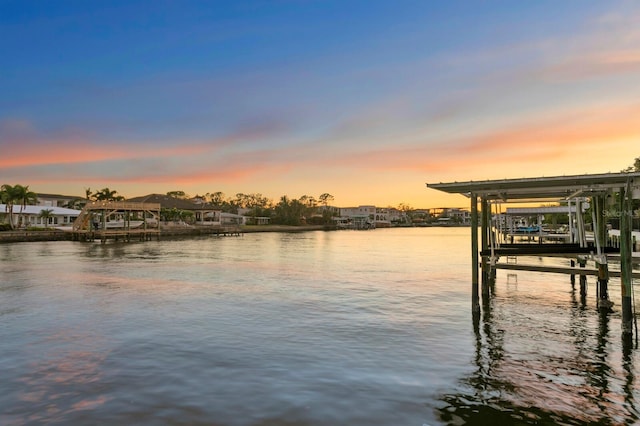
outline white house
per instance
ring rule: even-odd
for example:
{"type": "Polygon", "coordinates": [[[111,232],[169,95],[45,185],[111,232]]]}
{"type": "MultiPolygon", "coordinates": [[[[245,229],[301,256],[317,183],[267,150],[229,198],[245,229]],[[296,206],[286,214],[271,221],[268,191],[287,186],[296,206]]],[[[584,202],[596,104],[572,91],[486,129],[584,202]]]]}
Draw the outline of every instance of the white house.
{"type": "Polygon", "coordinates": [[[247,217],[237,214],[229,213],[225,212],[221,212],[220,215],[220,221],[222,225],[244,225],[246,222],[247,217]]]}
{"type": "Polygon", "coordinates": [[[372,205],[360,205],[362,206],[355,207],[339,208],[339,214],[340,216],[339,223],[345,222],[351,227],[357,229],[364,229],[375,228],[376,222],[376,207],[372,205]]]}
{"type": "Polygon", "coordinates": [[[376,208],[376,214],[375,219],[376,223],[376,227],[390,227],[394,223],[408,223],[410,222],[408,218],[407,213],[396,208],[390,207],[384,208],[376,208]]]}
{"type": "Polygon", "coordinates": [[[249,213],[253,210],[246,208],[238,208],[238,215],[244,216],[243,224],[262,225],[267,225],[270,221],[270,217],[262,216],[251,216],[249,213]]]}
{"type": "Polygon", "coordinates": [[[72,204],[76,204],[80,201],[82,206],[87,200],[81,197],[65,195],[51,194],[37,193],[37,197],[36,204],[40,206],[55,207],[68,207],[72,204]]]}
{"type": "Polygon", "coordinates": [[[431,210],[431,213],[433,216],[438,218],[438,222],[443,224],[456,223],[465,225],[469,225],[471,222],[471,215],[469,211],[465,209],[461,208],[436,208],[431,210]]]}
{"type": "MultiPolygon", "coordinates": [[[[71,226],[80,213],[80,210],[71,209],[53,206],[29,205],[23,207],[20,205],[13,205],[13,223],[15,228],[20,222],[22,227],[50,227],[71,226]],[[51,211],[50,217],[46,218],[41,217],[41,212],[46,209],[51,211]],[[22,221],[19,220],[22,216],[22,221]]],[[[3,217],[2,222],[9,222],[7,206],[4,204],[0,204],[0,217],[3,217]]]]}

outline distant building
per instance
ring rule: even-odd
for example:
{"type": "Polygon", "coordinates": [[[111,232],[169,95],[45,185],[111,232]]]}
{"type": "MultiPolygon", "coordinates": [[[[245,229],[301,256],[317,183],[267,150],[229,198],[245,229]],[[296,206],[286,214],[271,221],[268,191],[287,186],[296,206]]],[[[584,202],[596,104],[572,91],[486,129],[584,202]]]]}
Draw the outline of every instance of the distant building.
{"type": "Polygon", "coordinates": [[[126,200],[131,202],[154,203],[159,203],[162,209],[174,209],[193,213],[193,224],[198,225],[219,225],[223,222],[221,216],[222,212],[210,205],[202,203],[195,203],[191,201],[162,194],[149,194],[149,195],[131,198],[126,200]]]}
{"type": "Polygon", "coordinates": [[[406,212],[393,207],[380,208],[376,208],[376,213],[375,217],[376,227],[390,227],[395,224],[401,224],[410,223],[410,220],[406,212]]]}
{"type": "Polygon", "coordinates": [[[247,217],[239,214],[230,213],[224,212],[220,212],[220,221],[222,225],[243,225],[246,223],[247,217]]]}
{"type": "Polygon", "coordinates": [[[433,217],[431,209],[416,209],[412,211],[412,223],[418,225],[423,225],[432,222],[433,217]]]}
{"type": "Polygon", "coordinates": [[[469,211],[465,209],[461,208],[450,208],[447,207],[443,208],[437,208],[431,209],[431,213],[436,219],[438,223],[446,224],[470,225],[471,221],[471,215],[469,211]]]}
{"type": "Polygon", "coordinates": [[[393,210],[396,210],[392,208],[376,208],[375,216],[374,219],[376,228],[387,228],[391,226],[391,222],[390,218],[393,210]]]}
{"type": "Polygon", "coordinates": [[[37,198],[36,205],[42,206],[53,207],[68,207],[75,205],[79,206],[79,204],[83,205],[86,203],[86,199],[82,197],[76,196],[63,195],[53,194],[47,194],[37,193],[37,198]]]}
{"type": "Polygon", "coordinates": [[[372,205],[363,205],[356,207],[339,208],[339,214],[338,223],[340,226],[358,229],[366,229],[375,228],[376,224],[376,207],[372,205]]]}
{"type": "Polygon", "coordinates": [[[238,214],[244,217],[243,224],[260,225],[266,225],[270,223],[271,218],[266,216],[253,216],[249,214],[254,209],[242,208],[238,208],[238,214]]]}
{"type": "MultiPolygon", "coordinates": [[[[39,205],[28,205],[23,207],[19,205],[13,205],[13,227],[19,226],[23,228],[30,227],[60,227],[71,226],[81,211],[79,210],[53,206],[39,205]],[[49,217],[47,218],[41,216],[43,210],[50,210],[49,217]]],[[[9,216],[7,212],[7,208],[5,204],[0,204],[0,215],[3,219],[0,222],[4,223],[9,221],[9,216]]]]}

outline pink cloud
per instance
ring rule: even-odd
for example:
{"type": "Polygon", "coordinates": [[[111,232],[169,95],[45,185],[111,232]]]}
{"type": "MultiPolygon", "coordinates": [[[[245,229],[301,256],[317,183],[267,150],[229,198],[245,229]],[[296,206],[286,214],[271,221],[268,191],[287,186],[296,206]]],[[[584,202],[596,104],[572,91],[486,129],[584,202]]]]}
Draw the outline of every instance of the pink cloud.
{"type": "Polygon", "coordinates": [[[156,158],[173,158],[198,156],[211,154],[222,148],[269,136],[279,130],[271,126],[254,126],[241,129],[234,133],[206,140],[123,141],[122,140],[106,141],[80,130],[67,130],[62,134],[44,136],[24,120],[7,120],[0,123],[0,146],[7,155],[0,156],[0,166],[6,169],[26,166],[61,165],[84,163],[94,163],[118,160],[130,160],[156,158]]]}
{"type": "Polygon", "coordinates": [[[560,117],[525,122],[507,128],[484,132],[458,139],[448,139],[433,145],[428,143],[415,145],[395,146],[367,151],[359,151],[343,152],[340,157],[326,156],[314,159],[314,163],[325,167],[336,165],[381,171],[398,170],[412,170],[433,172],[484,166],[488,162],[498,165],[502,162],[533,163],[544,161],[564,161],[577,153],[587,154],[593,147],[605,147],[612,142],[623,140],[640,140],[640,104],[624,107],[575,111],[560,117]]]}

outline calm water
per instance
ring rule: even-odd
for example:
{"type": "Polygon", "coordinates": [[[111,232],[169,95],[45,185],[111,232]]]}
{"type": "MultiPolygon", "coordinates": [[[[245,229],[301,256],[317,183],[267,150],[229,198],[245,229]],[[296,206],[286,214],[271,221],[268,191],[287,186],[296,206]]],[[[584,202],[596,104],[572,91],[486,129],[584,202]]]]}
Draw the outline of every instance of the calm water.
{"type": "Polygon", "coordinates": [[[572,289],[567,276],[524,272],[498,271],[495,295],[479,321],[473,322],[470,305],[470,253],[468,229],[425,228],[359,231],[247,234],[243,237],[208,238],[108,245],[72,242],[0,244],[0,424],[196,424],[219,425],[411,425],[512,423],[535,424],[637,423],[640,415],[640,374],[638,350],[621,345],[619,308],[620,282],[613,279],[609,289],[617,310],[604,318],[595,309],[595,282],[589,277],[589,294],[585,302],[572,289]]]}

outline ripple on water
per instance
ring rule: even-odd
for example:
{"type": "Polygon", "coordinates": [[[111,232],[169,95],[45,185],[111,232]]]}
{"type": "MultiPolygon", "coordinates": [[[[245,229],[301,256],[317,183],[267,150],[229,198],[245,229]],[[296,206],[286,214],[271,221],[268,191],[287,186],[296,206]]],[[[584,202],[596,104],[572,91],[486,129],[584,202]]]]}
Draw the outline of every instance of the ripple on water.
{"type": "Polygon", "coordinates": [[[0,424],[158,424],[281,425],[500,424],[585,424],[590,422],[637,423],[639,394],[637,352],[620,345],[620,319],[617,313],[601,319],[589,298],[583,303],[563,278],[533,273],[518,273],[516,279],[499,274],[493,298],[475,324],[471,316],[468,229],[415,229],[350,232],[246,235],[242,238],[207,238],[126,244],[39,243],[1,246],[0,268],[6,272],[0,285],[0,372],[0,424]]]}

